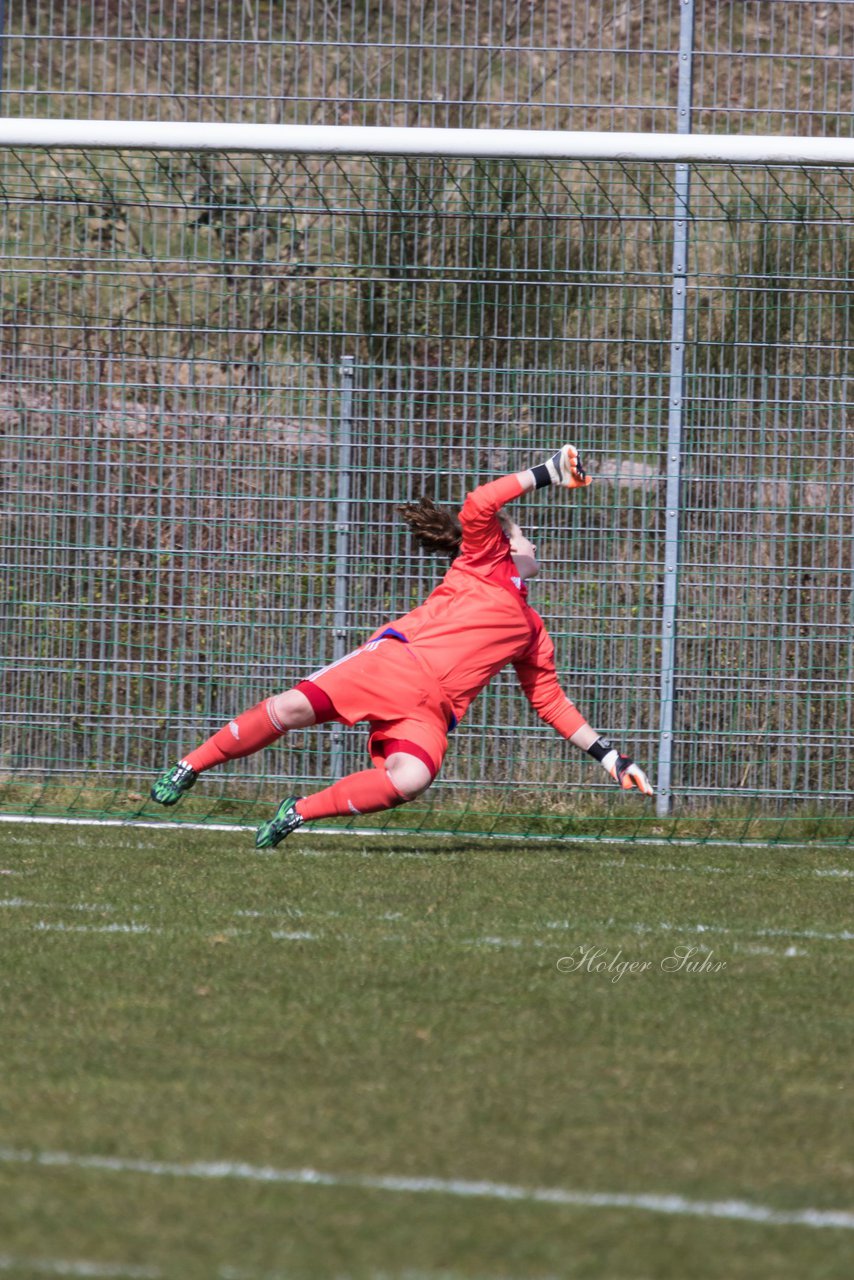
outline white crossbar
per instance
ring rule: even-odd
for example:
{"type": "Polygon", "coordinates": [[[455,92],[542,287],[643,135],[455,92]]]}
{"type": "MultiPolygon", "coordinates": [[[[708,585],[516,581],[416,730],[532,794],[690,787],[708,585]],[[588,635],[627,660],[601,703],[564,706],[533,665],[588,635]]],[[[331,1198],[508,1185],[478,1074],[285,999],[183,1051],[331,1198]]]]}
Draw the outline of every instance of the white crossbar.
{"type": "Polygon", "coordinates": [[[755,135],[751,136],[579,131],[418,128],[195,122],[32,119],[0,118],[0,147],[20,147],[364,155],[396,155],[475,158],[599,160],[790,165],[854,165],[854,139],[755,135]]]}

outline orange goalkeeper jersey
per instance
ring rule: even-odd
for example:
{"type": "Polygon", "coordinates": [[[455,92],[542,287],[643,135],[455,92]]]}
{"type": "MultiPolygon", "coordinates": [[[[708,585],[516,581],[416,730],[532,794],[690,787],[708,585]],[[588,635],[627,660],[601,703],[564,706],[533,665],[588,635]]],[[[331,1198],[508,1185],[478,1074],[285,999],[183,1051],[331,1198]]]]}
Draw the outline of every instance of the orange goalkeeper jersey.
{"type": "Polygon", "coordinates": [[[512,662],[524,692],[539,716],[567,738],[586,722],[558,684],[554,663],[554,646],[541,617],[527,604],[527,591],[514,566],[508,540],[497,518],[498,509],[524,492],[517,476],[509,475],[483,485],[468,494],[459,516],[463,531],[462,548],[441,583],[420,606],[377,631],[371,639],[392,631],[410,644],[413,653],[435,677],[450,704],[457,724],[474,698],[500,670],[512,662]]]}

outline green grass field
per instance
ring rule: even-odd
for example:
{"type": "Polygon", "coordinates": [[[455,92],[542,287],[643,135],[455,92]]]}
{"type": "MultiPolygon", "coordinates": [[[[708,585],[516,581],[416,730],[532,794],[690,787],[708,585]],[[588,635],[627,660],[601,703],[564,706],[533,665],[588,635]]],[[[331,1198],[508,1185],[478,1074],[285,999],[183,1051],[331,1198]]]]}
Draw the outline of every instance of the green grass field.
{"type": "Polygon", "coordinates": [[[272,854],[258,855],[248,833],[0,824],[2,1048],[0,1052],[0,1273],[17,1279],[48,1275],[243,1280],[583,1277],[622,1280],[851,1277],[854,1252],[854,1131],[851,1095],[854,877],[841,850],[473,841],[300,833],[272,854]]]}

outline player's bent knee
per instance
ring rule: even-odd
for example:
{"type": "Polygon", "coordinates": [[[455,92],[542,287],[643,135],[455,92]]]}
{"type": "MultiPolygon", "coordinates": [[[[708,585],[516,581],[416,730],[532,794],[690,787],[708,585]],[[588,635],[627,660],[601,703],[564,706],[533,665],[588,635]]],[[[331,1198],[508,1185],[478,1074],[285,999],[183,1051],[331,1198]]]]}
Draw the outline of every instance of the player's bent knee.
{"type": "Polygon", "coordinates": [[[304,728],[313,725],[316,721],[315,711],[307,697],[296,689],[291,689],[269,698],[269,707],[272,719],[284,729],[304,728]]]}
{"type": "Polygon", "coordinates": [[[424,793],[432,783],[434,774],[423,761],[406,753],[397,752],[388,756],[385,763],[389,779],[394,787],[406,802],[412,800],[424,793]]]}

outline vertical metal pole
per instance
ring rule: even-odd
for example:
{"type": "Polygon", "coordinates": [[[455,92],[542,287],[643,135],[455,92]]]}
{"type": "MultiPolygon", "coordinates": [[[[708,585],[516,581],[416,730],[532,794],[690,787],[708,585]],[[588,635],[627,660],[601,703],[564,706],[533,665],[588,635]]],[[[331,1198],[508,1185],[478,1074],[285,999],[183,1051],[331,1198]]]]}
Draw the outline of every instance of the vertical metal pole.
{"type": "MultiPolygon", "coordinates": [[[[675,186],[668,425],[666,466],[664,586],[661,637],[660,720],[657,784],[657,813],[665,817],[672,809],[673,735],[677,648],[678,581],[680,562],[681,512],[680,492],[685,391],[685,355],[690,197],[690,166],[678,163],[675,174],[675,186]]],[[[682,0],[680,11],[679,71],[677,101],[677,133],[691,133],[694,14],[694,0],[682,0]]]]}
{"type": "MultiPolygon", "coordinates": [[[[348,644],[347,609],[348,604],[350,527],[351,477],[354,365],[354,356],[343,356],[339,370],[340,380],[340,401],[337,452],[338,486],[335,529],[336,535],[333,610],[333,661],[346,655],[348,644]]],[[[337,778],[343,775],[344,737],[341,726],[333,724],[330,760],[333,777],[337,778]]]]}
{"type": "Polygon", "coordinates": [[[0,0],[0,114],[3,114],[2,110],[3,100],[3,83],[4,59],[6,39],[5,20],[5,0],[0,0]]]}

